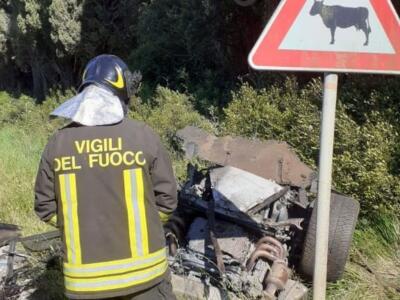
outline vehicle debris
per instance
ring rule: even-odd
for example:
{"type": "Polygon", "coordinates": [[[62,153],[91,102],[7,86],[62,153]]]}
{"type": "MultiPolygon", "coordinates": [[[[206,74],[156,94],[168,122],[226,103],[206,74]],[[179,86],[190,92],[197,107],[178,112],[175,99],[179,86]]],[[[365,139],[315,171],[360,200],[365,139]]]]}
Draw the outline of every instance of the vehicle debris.
{"type": "Polygon", "coordinates": [[[302,162],[286,142],[280,142],[273,140],[263,141],[246,139],[242,137],[217,137],[193,126],[188,126],[183,129],[178,131],[176,135],[182,142],[182,147],[185,152],[187,158],[191,159],[197,156],[201,159],[220,165],[225,166],[229,165],[244,170],[282,185],[289,185],[297,187],[309,187],[316,176],[316,174],[312,169],[302,162]]]}
{"type": "Polygon", "coordinates": [[[269,299],[276,299],[275,295],[279,291],[284,290],[286,285],[289,278],[290,271],[285,261],[280,259],[275,259],[277,260],[273,261],[271,269],[268,275],[265,279],[265,283],[266,287],[264,291],[264,298],[269,299]]]}
{"type": "MultiPolygon", "coordinates": [[[[165,227],[169,254],[169,261],[175,283],[174,288],[177,293],[192,299],[226,299],[225,295],[233,295],[232,299],[262,299],[297,300],[306,299],[308,290],[302,283],[291,278],[295,268],[308,277],[312,268],[315,245],[315,212],[314,207],[316,184],[314,171],[302,162],[286,143],[274,141],[261,142],[240,138],[224,137],[218,138],[194,127],[186,127],[177,133],[187,158],[198,157],[209,162],[209,167],[201,170],[189,163],[187,171],[188,177],[186,182],[181,185],[178,208],[165,227]],[[188,291],[182,284],[188,284],[195,290],[212,290],[216,293],[210,298],[204,295],[197,297],[201,292],[188,291]]],[[[347,258],[358,213],[356,201],[350,198],[339,195],[333,191],[331,203],[335,206],[332,210],[332,233],[329,238],[332,251],[340,261],[340,266],[328,263],[328,278],[336,279],[340,277],[347,258]],[[353,208],[346,212],[344,208],[353,208]]]]}
{"type": "Polygon", "coordinates": [[[60,231],[58,230],[53,230],[55,231],[46,232],[33,235],[26,237],[20,238],[19,240],[22,244],[24,248],[34,252],[44,251],[56,246],[60,246],[60,231]]]}
{"type": "Polygon", "coordinates": [[[263,203],[266,206],[270,205],[275,199],[270,197],[275,195],[284,189],[283,187],[270,180],[268,180],[253,174],[230,166],[221,168],[217,168],[210,171],[210,176],[212,187],[213,196],[216,206],[222,207],[226,207],[226,209],[237,209],[240,211],[247,212],[254,207],[263,203]]]}
{"type": "MultiPolygon", "coordinates": [[[[205,283],[193,280],[186,277],[179,276],[174,274],[172,274],[171,278],[171,282],[174,288],[174,293],[179,297],[183,299],[191,299],[214,300],[224,300],[228,298],[217,288],[213,286],[208,285],[205,283]]],[[[230,293],[228,299],[233,300],[241,300],[234,294],[230,293]]]]}
{"type": "Polygon", "coordinates": [[[20,241],[24,248],[34,252],[43,251],[55,246],[59,243],[60,232],[58,230],[34,235],[21,238],[19,233],[20,229],[18,226],[10,224],[1,224],[2,241],[3,245],[8,245],[8,250],[3,249],[3,253],[0,255],[6,257],[6,269],[4,278],[6,282],[13,277],[14,271],[14,261],[16,257],[27,258],[27,255],[16,252],[16,245],[20,241]]]}
{"type": "Polygon", "coordinates": [[[8,236],[3,241],[4,246],[0,247],[0,300],[6,299],[21,300],[29,299],[36,290],[34,286],[37,274],[37,269],[43,270],[39,263],[33,268],[29,261],[32,257],[31,252],[40,252],[50,250],[50,252],[59,254],[60,250],[60,233],[58,230],[24,237],[20,237],[20,228],[15,225],[6,224],[2,227],[7,234],[2,236],[8,236]],[[17,247],[20,243],[23,247],[17,247]],[[14,235],[9,233],[14,231],[14,235]]]}
{"type": "Polygon", "coordinates": [[[269,236],[265,236],[258,241],[255,245],[255,249],[251,255],[247,263],[246,267],[249,272],[253,269],[255,263],[258,258],[263,257],[273,262],[278,261],[276,260],[282,261],[286,264],[285,260],[286,258],[286,252],[283,247],[283,246],[278,240],[274,238],[269,236]]]}
{"type": "Polygon", "coordinates": [[[0,292],[0,300],[6,299],[5,290],[7,284],[16,278],[16,274],[24,265],[27,257],[25,254],[17,252],[15,247],[16,245],[15,239],[12,243],[11,241],[7,246],[0,247],[0,290],[3,294],[3,299],[0,292]]]}
{"type": "MultiPolygon", "coordinates": [[[[294,191],[269,180],[231,166],[217,168],[213,167],[201,172],[189,165],[188,172],[190,177],[181,190],[179,196],[179,208],[166,226],[166,234],[169,246],[169,259],[172,273],[195,282],[217,288],[225,293],[232,293],[239,299],[279,299],[279,293],[285,289],[291,273],[289,266],[289,252],[293,250],[292,239],[293,232],[301,229],[302,218],[291,218],[286,207],[294,207],[296,202],[294,191]]],[[[304,297],[307,293],[307,288],[300,289],[304,297]]],[[[183,287],[173,287],[179,290],[183,287]]]]}
{"type": "Polygon", "coordinates": [[[289,279],[286,284],[285,288],[279,295],[278,300],[284,299],[299,300],[306,299],[307,289],[304,285],[297,281],[296,281],[289,279]]]}

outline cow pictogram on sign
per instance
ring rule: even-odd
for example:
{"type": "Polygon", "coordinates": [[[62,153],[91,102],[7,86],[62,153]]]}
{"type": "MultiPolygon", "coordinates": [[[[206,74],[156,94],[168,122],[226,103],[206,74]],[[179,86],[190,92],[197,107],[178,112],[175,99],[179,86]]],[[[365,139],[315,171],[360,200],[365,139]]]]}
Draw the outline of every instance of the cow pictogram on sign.
{"type": "Polygon", "coordinates": [[[261,70],[291,70],[344,72],[400,74],[400,21],[390,0],[294,0],[283,0],[264,30],[249,56],[249,63],[253,68],[261,70]]]}
{"type": "Polygon", "coordinates": [[[367,46],[369,43],[369,34],[371,33],[371,29],[369,19],[369,12],[368,8],[364,7],[345,7],[337,5],[331,6],[327,5],[322,1],[315,1],[310,11],[310,15],[314,16],[316,15],[320,15],[325,26],[329,28],[331,32],[331,40],[330,44],[335,44],[335,32],[338,27],[343,28],[348,28],[354,26],[357,30],[361,30],[365,33],[366,39],[364,46],[367,46]]]}

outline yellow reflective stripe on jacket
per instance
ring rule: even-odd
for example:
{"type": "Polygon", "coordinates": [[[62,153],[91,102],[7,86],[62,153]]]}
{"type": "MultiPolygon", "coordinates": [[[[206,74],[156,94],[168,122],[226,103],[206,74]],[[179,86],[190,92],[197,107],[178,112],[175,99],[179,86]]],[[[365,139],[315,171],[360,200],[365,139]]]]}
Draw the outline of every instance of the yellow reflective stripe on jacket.
{"type": "Polygon", "coordinates": [[[136,237],[134,227],[135,229],[135,222],[133,210],[133,206],[131,205],[132,193],[130,181],[131,181],[130,174],[130,170],[124,170],[123,174],[124,180],[124,184],[125,198],[128,217],[128,221],[130,246],[131,254],[132,257],[137,257],[136,245],[135,240],[136,242],[136,237]]]}
{"type": "Polygon", "coordinates": [[[159,211],[159,215],[160,219],[163,224],[167,223],[171,215],[172,214],[167,214],[163,212],[159,211]]]}
{"type": "Polygon", "coordinates": [[[78,214],[77,199],[76,182],[76,178],[75,174],[63,174],[59,176],[60,189],[64,223],[64,230],[67,252],[67,256],[68,262],[75,264],[81,264],[81,249],[80,240],[79,225],[78,214]]]}
{"type": "Polygon", "coordinates": [[[48,224],[54,227],[57,227],[57,222],[58,224],[57,219],[57,215],[53,215],[49,220],[48,222],[47,220],[47,224],[48,224]]]}
{"type": "Polygon", "coordinates": [[[166,250],[164,247],[163,249],[142,257],[132,258],[121,260],[112,261],[101,263],[95,263],[78,265],[74,265],[66,263],[64,265],[64,275],[71,277],[93,277],[116,274],[119,273],[124,273],[132,271],[139,269],[144,269],[167,260],[166,259],[166,250]]]}
{"type": "Polygon", "coordinates": [[[123,173],[124,180],[125,198],[127,209],[129,223],[129,230],[130,244],[132,257],[141,257],[146,255],[149,253],[148,240],[148,234],[146,214],[144,199],[144,195],[143,176],[141,167],[136,169],[124,170],[124,175],[123,173]]]}
{"type": "Polygon", "coordinates": [[[143,270],[139,270],[135,271],[125,274],[121,275],[107,276],[96,278],[73,278],[65,277],[65,286],[66,290],[78,292],[86,292],[105,291],[107,290],[124,288],[144,283],[152,280],[164,274],[168,267],[168,263],[165,260],[159,264],[143,270]]]}

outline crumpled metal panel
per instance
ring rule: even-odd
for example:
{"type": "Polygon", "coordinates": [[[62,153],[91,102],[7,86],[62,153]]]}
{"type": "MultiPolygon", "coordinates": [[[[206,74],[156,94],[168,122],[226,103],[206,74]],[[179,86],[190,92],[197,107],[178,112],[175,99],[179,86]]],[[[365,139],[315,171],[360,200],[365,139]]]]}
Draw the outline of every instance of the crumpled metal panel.
{"type": "Polygon", "coordinates": [[[241,137],[234,138],[230,136],[221,137],[219,138],[193,126],[189,126],[177,132],[177,137],[183,141],[183,150],[185,151],[187,158],[191,159],[197,156],[202,159],[224,166],[229,165],[242,169],[267,179],[273,180],[279,184],[300,187],[308,187],[315,176],[315,172],[300,160],[296,154],[286,142],[280,142],[273,140],[269,140],[264,142],[257,140],[251,140],[241,137]]]}
{"type": "Polygon", "coordinates": [[[275,194],[279,193],[284,188],[274,182],[240,169],[230,166],[214,169],[210,172],[210,176],[215,204],[217,206],[232,210],[238,210],[245,213],[257,205],[262,203],[275,194]]]}
{"type": "MultiPolygon", "coordinates": [[[[248,234],[240,227],[237,225],[217,220],[215,226],[215,230],[220,247],[223,252],[227,253],[240,262],[244,264],[251,245],[248,234]]],[[[209,240],[208,225],[208,220],[199,217],[194,220],[187,234],[188,245],[190,249],[208,255],[210,255],[208,247],[211,243],[209,240]]]]}

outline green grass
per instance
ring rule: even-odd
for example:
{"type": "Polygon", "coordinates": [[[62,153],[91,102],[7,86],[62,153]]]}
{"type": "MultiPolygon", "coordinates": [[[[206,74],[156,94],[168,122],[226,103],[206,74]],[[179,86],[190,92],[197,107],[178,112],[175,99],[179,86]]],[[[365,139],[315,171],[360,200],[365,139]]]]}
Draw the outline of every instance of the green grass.
{"type": "MultiPolygon", "coordinates": [[[[363,224],[359,224],[360,229],[356,230],[353,241],[353,245],[343,278],[337,282],[328,285],[328,291],[329,299],[344,299],[348,300],[363,299],[379,300],[388,299],[400,299],[400,247],[398,243],[390,244],[378,233],[376,229],[369,226],[362,228],[363,224]]],[[[396,225],[400,225],[399,219],[396,225]]]]}
{"type": "Polygon", "coordinates": [[[34,183],[37,167],[46,137],[42,136],[34,130],[25,130],[15,126],[8,126],[0,129],[0,208],[0,222],[16,224],[20,225],[23,229],[23,234],[31,234],[47,230],[47,226],[43,224],[33,212],[34,195],[33,190],[34,183]]]}

